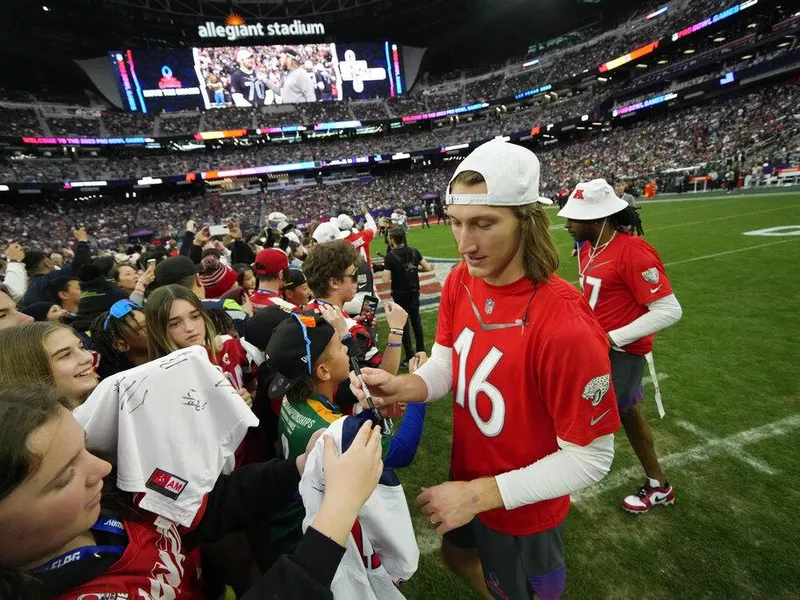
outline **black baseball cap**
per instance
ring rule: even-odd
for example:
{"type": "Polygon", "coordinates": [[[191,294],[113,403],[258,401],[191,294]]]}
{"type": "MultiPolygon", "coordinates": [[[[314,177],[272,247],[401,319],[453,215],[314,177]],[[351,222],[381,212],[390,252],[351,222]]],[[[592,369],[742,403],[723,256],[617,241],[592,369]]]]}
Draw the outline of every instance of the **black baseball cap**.
{"type": "Polygon", "coordinates": [[[200,273],[201,266],[196,264],[187,256],[169,257],[158,264],[155,269],[155,282],[157,287],[173,284],[187,277],[200,273]]]}
{"type": "Polygon", "coordinates": [[[307,282],[306,276],[302,270],[290,268],[284,271],[284,282],[281,289],[295,289],[301,286],[307,282]]]}
{"type": "Polygon", "coordinates": [[[254,315],[247,320],[245,326],[245,340],[260,350],[264,352],[277,326],[289,317],[291,312],[288,308],[276,305],[271,305],[257,310],[254,315]]]}
{"type": "Polygon", "coordinates": [[[268,389],[268,396],[272,399],[281,397],[312,371],[310,370],[323,353],[335,334],[335,328],[321,317],[291,313],[290,318],[286,319],[276,327],[266,348],[266,359],[268,367],[276,374],[268,389]]]}

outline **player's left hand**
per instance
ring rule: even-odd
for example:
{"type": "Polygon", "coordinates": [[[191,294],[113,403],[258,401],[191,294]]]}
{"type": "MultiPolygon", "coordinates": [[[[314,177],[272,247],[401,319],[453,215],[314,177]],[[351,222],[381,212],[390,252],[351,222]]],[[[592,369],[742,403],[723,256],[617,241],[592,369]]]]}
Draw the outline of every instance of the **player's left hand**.
{"type": "Polygon", "coordinates": [[[477,513],[474,508],[473,499],[468,482],[452,481],[429,488],[422,488],[422,493],[416,498],[416,503],[440,535],[457,528],[470,522],[477,513]]]}

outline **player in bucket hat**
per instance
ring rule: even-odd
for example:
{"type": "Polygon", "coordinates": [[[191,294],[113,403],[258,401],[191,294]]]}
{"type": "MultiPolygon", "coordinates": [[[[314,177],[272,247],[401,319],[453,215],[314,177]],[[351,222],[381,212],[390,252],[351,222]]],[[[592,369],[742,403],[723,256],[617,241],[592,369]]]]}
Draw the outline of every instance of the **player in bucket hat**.
{"type": "Polygon", "coordinates": [[[653,335],[681,319],[682,309],[673,292],[662,262],[656,250],[641,238],[643,227],[636,208],[617,196],[614,189],[602,178],[576,185],[559,216],[567,217],[566,228],[576,242],[585,242],[578,253],[579,283],[611,345],[612,382],[616,393],[621,420],[628,438],[645,471],[646,481],[635,493],[623,499],[623,509],[633,513],[645,512],[654,506],[673,504],[675,495],[660,464],[654,446],[652,430],[640,405],[644,392],[642,380],[645,364],[649,364],[656,392],[656,399],[661,417],[663,412],[652,353],[653,335]]]}
{"type": "MultiPolygon", "coordinates": [[[[458,167],[447,188],[447,207],[457,248],[465,261],[450,271],[440,301],[436,340],[430,360],[414,374],[398,377],[376,369],[361,369],[376,404],[434,401],[453,391],[453,435],[450,472],[452,480],[423,490],[416,502],[438,533],[443,534],[442,553],[445,563],[482,597],[557,598],[563,590],[565,581],[562,523],[569,509],[569,495],[605,477],[613,458],[613,434],[619,427],[615,396],[611,387],[608,342],[578,290],[555,274],[559,261],[539,194],[540,162],[530,150],[504,142],[491,140],[474,150],[458,167]],[[596,391],[586,398],[589,387],[596,391]]],[[[364,396],[359,380],[351,376],[351,388],[362,403],[364,396]]]]}

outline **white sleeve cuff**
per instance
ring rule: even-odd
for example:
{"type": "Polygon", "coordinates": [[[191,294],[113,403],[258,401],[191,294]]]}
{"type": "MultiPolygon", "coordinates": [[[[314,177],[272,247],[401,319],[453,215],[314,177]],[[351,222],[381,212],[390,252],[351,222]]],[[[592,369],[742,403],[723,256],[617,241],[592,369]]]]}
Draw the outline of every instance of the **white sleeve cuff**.
{"type": "Polygon", "coordinates": [[[654,334],[676,323],[682,317],[682,308],[674,294],[661,298],[647,305],[648,312],[624,327],[612,331],[608,334],[614,342],[617,347],[621,348],[647,336],[654,334]]]}
{"type": "Polygon", "coordinates": [[[451,391],[453,378],[452,367],[452,348],[443,346],[435,343],[432,349],[430,358],[426,363],[416,370],[414,374],[418,376],[425,382],[428,392],[425,402],[432,402],[440,399],[446,395],[451,391]]]}
{"type": "Polygon", "coordinates": [[[6,276],[4,282],[10,291],[13,300],[17,302],[21,301],[26,292],[27,284],[27,278],[24,264],[19,262],[8,262],[6,269],[6,276]]]}
{"type": "Polygon", "coordinates": [[[590,486],[600,481],[609,472],[614,456],[614,434],[610,434],[596,438],[584,447],[557,438],[559,450],[523,468],[497,475],[495,479],[506,509],[511,510],[522,506],[571,494],[590,486]]]}

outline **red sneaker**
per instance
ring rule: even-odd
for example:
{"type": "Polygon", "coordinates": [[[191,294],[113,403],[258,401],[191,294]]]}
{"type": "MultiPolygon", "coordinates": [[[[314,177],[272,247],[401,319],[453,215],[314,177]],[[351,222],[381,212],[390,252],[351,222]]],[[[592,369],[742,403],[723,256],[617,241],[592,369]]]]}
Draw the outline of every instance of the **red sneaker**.
{"type": "Polygon", "coordinates": [[[671,485],[665,481],[663,485],[655,479],[647,478],[645,484],[639,487],[635,494],[628,496],[623,500],[622,505],[625,510],[632,513],[641,513],[646,512],[651,508],[658,505],[669,505],[674,503],[675,499],[675,494],[671,485]]]}

